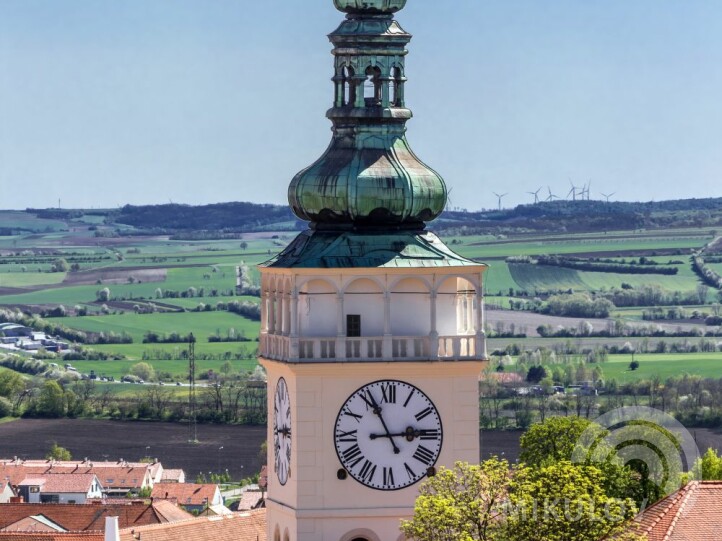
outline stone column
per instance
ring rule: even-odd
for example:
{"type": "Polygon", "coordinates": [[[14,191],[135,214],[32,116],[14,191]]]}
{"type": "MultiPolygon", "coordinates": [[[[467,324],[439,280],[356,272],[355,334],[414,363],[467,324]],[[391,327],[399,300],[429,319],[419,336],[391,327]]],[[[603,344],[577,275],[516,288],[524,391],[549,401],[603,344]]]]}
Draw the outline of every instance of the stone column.
{"type": "Polygon", "coordinates": [[[432,290],[430,293],[430,325],[429,348],[429,357],[433,360],[438,359],[439,345],[439,336],[437,328],[437,299],[438,295],[436,291],[432,290]]]}
{"type": "Polygon", "coordinates": [[[345,347],[346,345],[344,305],[344,298],[342,293],[338,293],[336,297],[337,323],[336,354],[336,359],[346,359],[346,351],[345,347]]]}
{"type": "Polygon", "coordinates": [[[393,347],[391,329],[391,295],[389,291],[385,291],[383,296],[384,304],[384,334],[382,342],[382,356],[386,359],[391,359],[393,354],[392,347],[393,347]]]}

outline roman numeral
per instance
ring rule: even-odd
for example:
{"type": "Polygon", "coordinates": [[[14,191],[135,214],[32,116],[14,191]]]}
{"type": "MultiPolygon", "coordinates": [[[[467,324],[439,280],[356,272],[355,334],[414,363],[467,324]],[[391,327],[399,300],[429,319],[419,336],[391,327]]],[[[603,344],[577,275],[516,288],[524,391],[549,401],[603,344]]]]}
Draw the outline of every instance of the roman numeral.
{"type": "Polygon", "coordinates": [[[428,449],[421,444],[417,449],[413,456],[413,458],[424,464],[428,466],[432,462],[433,458],[433,452],[428,449]]]}
{"type": "Polygon", "coordinates": [[[404,463],[404,466],[407,474],[410,480],[412,480],[416,478],[416,474],[410,467],[407,463],[404,463]]]}
{"type": "Polygon", "coordinates": [[[440,430],[436,429],[429,429],[425,430],[420,430],[420,440],[437,440],[440,438],[441,434],[440,430]]]}
{"type": "Polygon", "coordinates": [[[370,407],[372,410],[375,406],[374,405],[374,400],[370,392],[371,391],[366,390],[360,395],[362,399],[363,399],[367,406],[367,411],[370,407]],[[367,393],[369,398],[366,397],[367,393]]]}
{"type": "Polygon", "coordinates": [[[414,393],[414,392],[413,388],[409,393],[409,394],[404,403],[403,406],[406,407],[409,403],[414,393]]]}
{"type": "Polygon", "coordinates": [[[357,430],[353,430],[346,432],[342,431],[336,435],[337,442],[353,443],[357,442],[357,430]]]}
{"type": "Polygon", "coordinates": [[[377,467],[372,463],[368,460],[365,460],[363,465],[360,470],[359,475],[362,481],[366,483],[371,483],[373,479],[377,467]]]}
{"type": "Polygon", "coordinates": [[[386,486],[391,486],[395,485],[393,472],[393,468],[389,467],[383,467],[383,485],[386,486]]]}
{"type": "Polygon", "coordinates": [[[363,416],[352,412],[351,410],[347,409],[342,413],[345,415],[355,418],[358,423],[359,421],[359,424],[363,416]]]}
{"type": "Polygon", "coordinates": [[[433,413],[433,409],[429,406],[421,411],[415,415],[416,420],[419,421],[423,420],[425,418],[432,413],[433,413]]]}
{"type": "Polygon", "coordinates": [[[385,385],[382,385],[381,389],[382,393],[382,402],[387,403],[396,403],[397,388],[396,385],[397,384],[389,383],[385,385]]]}
{"type": "Polygon", "coordinates": [[[357,465],[360,461],[364,458],[357,443],[342,452],[343,461],[348,464],[348,469],[350,469],[357,465]]]}

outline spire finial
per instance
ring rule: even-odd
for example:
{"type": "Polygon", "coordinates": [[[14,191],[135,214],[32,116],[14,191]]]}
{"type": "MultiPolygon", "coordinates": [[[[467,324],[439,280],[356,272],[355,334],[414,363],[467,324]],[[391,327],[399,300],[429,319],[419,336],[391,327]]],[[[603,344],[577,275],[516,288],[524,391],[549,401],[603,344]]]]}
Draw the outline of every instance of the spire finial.
{"type": "Polygon", "coordinates": [[[333,0],[337,9],[343,12],[351,14],[393,14],[405,7],[407,0],[333,0]]]}

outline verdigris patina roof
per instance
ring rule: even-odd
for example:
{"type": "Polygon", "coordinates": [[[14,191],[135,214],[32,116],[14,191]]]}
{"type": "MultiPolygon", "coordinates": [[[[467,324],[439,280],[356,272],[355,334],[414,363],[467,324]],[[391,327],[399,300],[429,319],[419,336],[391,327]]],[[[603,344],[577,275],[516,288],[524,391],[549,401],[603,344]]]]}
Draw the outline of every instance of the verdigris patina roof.
{"type": "Polygon", "coordinates": [[[482,264],[465,258],[453,252],[434,234],[427,231],[403,230],[384,233],[361,228],[357,230],[342,231],[310,229],[298,235],[288,247],[272,259],[261,265],[261,267],[280,268],[341,268],[364,267],[370,268],[387,267],[393,268],[478,266],[482,264]]]}
{"type": "Polygon", "coordinates": [[[407,0],[334,0],[335,8],[347,13],[393,13],[402,9],[406,4],[407,0]]]}

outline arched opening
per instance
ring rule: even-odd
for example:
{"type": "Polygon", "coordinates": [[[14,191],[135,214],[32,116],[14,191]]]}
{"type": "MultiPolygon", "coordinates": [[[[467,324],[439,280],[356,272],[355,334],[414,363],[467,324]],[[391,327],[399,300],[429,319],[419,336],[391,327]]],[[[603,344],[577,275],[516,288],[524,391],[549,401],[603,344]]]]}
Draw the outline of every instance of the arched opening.
{"type": "Polygon", "coordinates": [[[297,309],[298,337],[328,337],[337,335],[337,290],[332,284],[324,280],[314,279],[302,285],[299,291],[299,298],[297,309]]]}
{"type": "Polygon", "coordinates": [[[403,94],[402,90],[403,80],[402,70],[398,67],[394,67],[392,70],[392,78],[389,83],[390,89],[390,102],[392,107],[403,107],[403,94]]]}
{"type": "Polygon", "coordinates": [[[423,358],[429,356],[429,335],[431,331],[431,297],[429,285],[421,279],[413,278],[405,278],[394,285],[391,290],[390,306],[391,328],[391,334],[393,335],[392,352],[395,358],[423,358]]]}
{"type": "Polygon", "coordinates": [[[274,535],[273,537],[274,541],[281,541],[281,535],[280,528],[277,524],[274,531],[274,535]]]}
{"type": "Polygon", "coordinates": [[[447,278],[437,289],[437,303],[436,307],[437,319],[437,329],[440,341],[439,356],[455,358],[474,357],[477,351],[482,351],[483,344],[476,344],[476,334],[480,331],[481,309],[476,287],[471,280],[461,276],[447,278]]]}
{"type": "Polygon", "coordinates": [[[366,69],[365,76],[366,74],[366,79],[364,83],[364,93],[365,105],[368,107],[374,107],[381,106],[382,100],[381,70],[377,67],[370,66],[366,69]]]}
{"type": "Polygon", "coordinates": [[[356,101],[356,85],[354,79],[355,73],[352,67],[345,66],[342,73],[343,79],[343,99],[342,101],[344,106],[353,106],[356,101]]]}
{"type": "Polygon", "coordinates": [[[283,541],[290,541],[290,537],[288,529],[286,528],[284,532],[283,541]]]}

